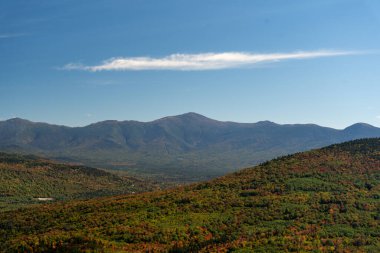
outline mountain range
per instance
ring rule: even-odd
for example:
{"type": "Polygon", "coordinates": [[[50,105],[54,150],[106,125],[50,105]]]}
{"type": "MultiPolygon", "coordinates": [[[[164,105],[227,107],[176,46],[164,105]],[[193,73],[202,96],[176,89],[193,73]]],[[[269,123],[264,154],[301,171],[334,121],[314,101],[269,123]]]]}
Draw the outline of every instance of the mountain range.
{"type": "Polygon", "coordinates": [[[182,115],[166,117],[149,122],[127,121],[118,121],[108,120],[81,127],[71,127],[32,122],[27,120],[16,118],[0,122],[0,151],[39,155],[65,162],[78,163],[91,166],[126,170],[131,173],[153,177],[161,177],[168,180],[181,181],[198,181],[221,175],[239,168],[255,165],[262,162],[279,156],[311,149],[359,138],[380,137],[380,129],[364,123],[358,123],[341,130],[310,124],[288,124],[282,125],[267,121],[263,121],[255,123],[241,123],[217,121],[195,113],[187,113],[182,115]]]}

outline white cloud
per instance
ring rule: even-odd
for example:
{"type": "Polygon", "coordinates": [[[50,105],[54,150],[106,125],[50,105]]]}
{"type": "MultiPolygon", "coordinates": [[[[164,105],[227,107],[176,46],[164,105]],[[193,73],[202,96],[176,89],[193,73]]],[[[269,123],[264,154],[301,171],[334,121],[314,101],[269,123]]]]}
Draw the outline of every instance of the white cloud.
{"type": "Polygon", "coordinates": [[[379,115],[375,117],[378,119],[380,119],[380,115],[379,115]]]}
{"type": "Polygon", "coordinates": [[[5,39],[19,37],[25,36],[28,34],[24,33],[16,33],[12,34],[0,34],[0,39],[5,39]]]}
{"type": "Polygon", "coordinates": [[[61,68],[65,70],[82,70],[95,72],[98,71],[127,71],[150,70],[180,70],[184,71],[207,70],[212,70],[233,68],[237,68],[247,66],[252,66],[259,63],[274,62],[293,59],[304,59],[339,56],[357,54],[357,52],[328,50],[321,50],[317,51],[301,51],[289,53],[281,53],[259,54],[243,52],[204,53],[200,54],[174,54],[160,58],[144,57],[111,58],[105,61],[100,65],[90,66],[74,63],[70,63],[61,68]]]}

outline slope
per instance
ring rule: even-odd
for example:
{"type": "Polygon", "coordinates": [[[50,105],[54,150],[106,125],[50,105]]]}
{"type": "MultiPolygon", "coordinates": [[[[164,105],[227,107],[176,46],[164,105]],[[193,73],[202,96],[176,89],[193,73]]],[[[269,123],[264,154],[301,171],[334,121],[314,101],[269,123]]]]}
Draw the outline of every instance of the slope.
{"type": "Polygon", "coordinates": [[[356,124],[343,130],[338,130],[310,124],[302,125],[281,125],[266,121],[252,124],[216,121],[195,113],[188,113],[182,115],[167,117],[150,122],[124,121],[104,121],[84,127],[73,128],[32,122],[20,119],[13,119],[0,122],[0,150],[12,152],[41,155],[67,162],[83,163],[88,166],[112,168],[126,170],[130,173],[175,181],[198,181],[208,179],[244,167],[251,166],[278,156],[310,149],[359,138],[380,137],[380,129],[366,124],[356,124]]]}
{"type": "Polygon", "coordinates": [[[85,199],[93,197],[105,196],[135,192],[139,192],[153,189],[153,184],[139,180],[135,178],[115,175],[105,171],[93,168],[61,164],[46,160],[37,157],[0,153],[0,211],[8,210],[39,203],[44,200],[51,201],[74,199],[85,199]]]}
{"type": "Polygon", "coordinates": [[[291,252],[379,252],[380,245],[380,139],[363,139],[312,151],[287,156],[207,182],[170,190],[127,196],[110,197],[52,205],[0,214],[0,249],[7,252],[27,251],[40,252],[50,252],[82,251],[86,250],[112,252],[291,252]]]}

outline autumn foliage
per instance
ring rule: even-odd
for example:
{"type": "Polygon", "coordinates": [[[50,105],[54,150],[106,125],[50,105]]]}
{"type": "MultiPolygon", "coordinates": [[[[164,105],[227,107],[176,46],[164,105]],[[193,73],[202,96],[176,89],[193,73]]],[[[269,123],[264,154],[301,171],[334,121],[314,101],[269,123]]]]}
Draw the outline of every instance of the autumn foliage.
{"type": "Polygon", "coordinates": [[[176,252],[380,252],[380,139],[364,139],[279,158],[255,167],[251,168],[207,182],[168,190],[125,196],[106,197],[84,201],[73,201],[19,210],[15,212],[0,213],[0,249],[6,252],[176,252]]]}

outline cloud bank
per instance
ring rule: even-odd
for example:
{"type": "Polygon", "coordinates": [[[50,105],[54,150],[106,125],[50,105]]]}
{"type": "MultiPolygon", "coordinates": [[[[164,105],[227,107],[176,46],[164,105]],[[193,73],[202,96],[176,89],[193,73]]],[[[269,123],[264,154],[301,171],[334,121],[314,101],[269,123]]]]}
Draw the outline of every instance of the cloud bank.
{"type": "Polygon", "coordinates": [[[128,71],[151,70],[171,70],[190,71],[213,70],[234,68],[247,67],[255,65],[260,63],[275,62],[294,59],[307,59],[325,57],[342,56],[355,54],[355,52],[345,51],[323,50],[317,51],[303,51],[288,53],[281,53],[259,54],[244,52],[203,53],[199,54],[174,54],[160,58],[144,57],[111,58],[99,65],[87,66],[81,64],[71,63],[66,65],[61,69],[68,70],[82,70],[94,72],[101,71],[128,71]]]}

